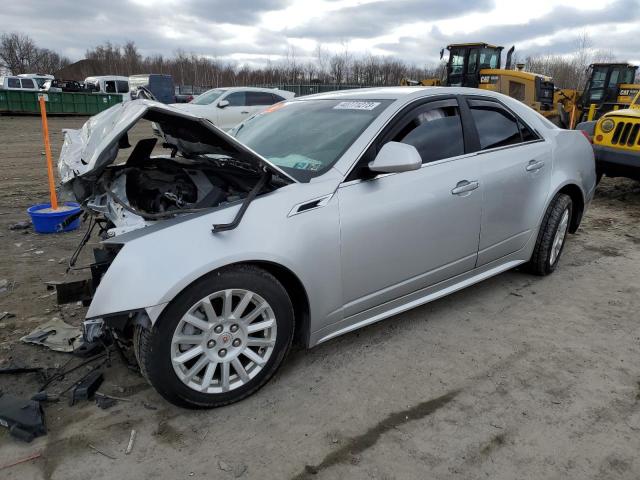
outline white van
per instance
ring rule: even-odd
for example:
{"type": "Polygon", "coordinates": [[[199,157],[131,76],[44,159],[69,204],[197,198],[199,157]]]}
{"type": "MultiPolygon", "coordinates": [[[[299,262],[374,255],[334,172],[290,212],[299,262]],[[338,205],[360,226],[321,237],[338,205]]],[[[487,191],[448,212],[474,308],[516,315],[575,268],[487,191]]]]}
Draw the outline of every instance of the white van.
{"type": "Polygon", "coordinates": [[[87,77],[84,81],[86,88],[93,93],[121,94],[123,98],[123,102],[129,101],[131,98],[129,92],[130,89],[129,84],[129,78],[125,76],[93,76],[91,77],[87,77]]]}
{"type": "Polygon", "coordinates": [[[34,80],[39,88],[42,88],[45,82],[49,80],[54,80],[54,75],[34,73],[36,74],[31,73],[27,73],[25,74],[19,74],[18,77],[23,78],[29,78],[34,80]]]}
{"type": "Polygon", "coordinates": [[[28,91],[38,91],[39,87],[35,80],[30,78],[22,78],[18,76],[0,76],[0,89],[3,90],[28,91]]]}

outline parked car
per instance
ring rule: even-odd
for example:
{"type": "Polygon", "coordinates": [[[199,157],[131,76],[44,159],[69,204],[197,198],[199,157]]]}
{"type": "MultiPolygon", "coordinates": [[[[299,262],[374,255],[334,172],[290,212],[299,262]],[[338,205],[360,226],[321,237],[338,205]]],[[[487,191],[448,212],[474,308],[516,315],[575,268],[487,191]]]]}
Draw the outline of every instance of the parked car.
{"type": "Polygon", "coordinates": [[[208,119],[215,125],[224,130],[228,130],[234,127],[254,114],[264,110],[276,103],[294,97],[294,93],[282,90],[250,87],[235,87],[231,88],[218,88],[209,90],[198,96],[189,103],[177,103],[175,106],[196,116],[208,119]]]}
{"type": "Polygon", "coordinates": [[[173,78],[171,75],[159,74],[143,74],[139,75],[134,75],[129,77],[129,86],[132,92],[136,92],[139,87],[143,87],[152,93],[156,100],[166,104],[175,103],[175,98],[173,78]]]}
{"type": "Polygon", "coordinates": [[[85,88],[92,93],[120,94],[123,98],[123,102],[129,101],[131,99],[129,93],[130,89],[129,84],[129,77],[121,76],[94,76],[92,77],[87,77],[84,81],[85,88]]]}
{"type": "Polygon", "coordinates": [[[44,74],[37,73],[33,74],[19,74],[18,77],[23,78],[29,78],[34,80],[39,88],[42,88],[44,84],[47,80],[53,80],[55,76],[48,74],[44,74]]]}
{"type": "Polygon", "coordinates": [[[622,176],[640,181],[640,93],[637,93],[629,108],[611,111],[605,114],[597,121],[580,123],[577,128],[587,131],[592,138],[596,161],[596,170],[599,178],[604,175],[612,177],[622,176]]]}
{"type": "Polygon", "coordinates": [[[17,76],[0,76],[0,89],[4,90],[27,91],[38,91],[39,88],[35,80],[30,78],[21,78],[17,76]]]}
{"type": "Polygon", "coordinates": [[[61,181],[90,214],[99,218],[105,235],[93,269],[97,286],[84,323],[85,338],[94,339],[108,328],[117,330],[119,339],[131,338],[142,373],[166,400],[187,407],[216,407],[240,400],[262,387],[279,367],[296,336],[307,348],[397,314],[521,265],[536,275],[548,275],[558,267],[567,233],[576,231],[594,192],[596,179],[592,146],[581,132],[559,129],[521,102],[497,93],[463,88],[390,87],[325,93],[279,103],[241,124],[229,135],[190,112],[143,99],[114,107],[91,118],[81,131],[67,131],[59,163],[61,181]],[[168,154],[150,156],[159,139],[152,137],[138,141],[125,164],[113,165],[127,131],[142,119],[154,121],[162,131],[168,154]]]}
{"type": "Polygon", "coordinates": [[[79,92],[83,91],[83,87],[79,82],[72,80],[49,79],[45,81],[40,90],[46,92],[79,92]]]}

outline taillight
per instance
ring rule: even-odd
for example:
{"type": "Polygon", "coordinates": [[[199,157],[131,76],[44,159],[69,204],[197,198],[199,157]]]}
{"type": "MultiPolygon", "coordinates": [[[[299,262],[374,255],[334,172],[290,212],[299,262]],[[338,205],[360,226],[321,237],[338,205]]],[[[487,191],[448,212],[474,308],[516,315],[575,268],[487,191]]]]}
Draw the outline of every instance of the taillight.
{"type": "Polygon", "coordinates": [[[585,130],[580,130],[580,131],[590,143],[593,143],[592,138],[585,130]]]}

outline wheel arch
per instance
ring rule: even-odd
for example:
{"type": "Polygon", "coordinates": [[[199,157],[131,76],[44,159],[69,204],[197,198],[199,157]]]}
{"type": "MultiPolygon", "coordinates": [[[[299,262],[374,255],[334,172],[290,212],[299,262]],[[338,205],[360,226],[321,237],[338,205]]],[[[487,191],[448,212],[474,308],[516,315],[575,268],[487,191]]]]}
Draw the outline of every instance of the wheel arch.
{"type": "Polygon", "coordinates": [[[309,343],[310,327],[310,306],[306,288],[297,275],[290,269],[281,264],[272,261],[262,260],[244,260],[223,265],[216,268],[194,279],[179,292],[174,298],[178,296],[202,278],[220,271],[231,268],[241,266],[252,266],[260,268],[266,271],[275,277],[283,286],[290,298],[294,311],[294,341],[307,347],[309,343]]]}
{"type": "Polygon", "coordinates": [[[569,233],[575,233],[579,227],[584,213],[585,203],[584,195],[580,187],[574,183],[568,183],[559,188],[558,191],[551,197],[551,201],[558,194],[566,194],[571,198],[573,206],[571,222],[569,228],[569,233]]]}
{"type": "Polygon", "coordinates": [[[283,265],[273,262],[261,260],[253,260],[251,261],[244,261],[225,266],[225,268],[242,265],[251,265],[265,270],[275,277],[283,286],[287,292],[291,301],[294,311],[294,341],[308,347],[309,342],[310,328],[310,307],[308,295],[303,283],[293,271],[283,265]]]}

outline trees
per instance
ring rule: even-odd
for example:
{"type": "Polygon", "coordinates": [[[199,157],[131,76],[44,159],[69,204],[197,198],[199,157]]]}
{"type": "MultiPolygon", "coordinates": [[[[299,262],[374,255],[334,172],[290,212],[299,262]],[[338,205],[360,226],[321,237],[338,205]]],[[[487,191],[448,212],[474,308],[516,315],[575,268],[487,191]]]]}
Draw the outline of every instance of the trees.
{"type": "Polygon", "coordinates": [[[17,32],[0,34],[0,69],[5,70],[9,73],[16,75],[24,73],[47,73],[54,72],[69,64],[69,60],[50,50],[37,47],[32,39],[26,35],[17,32]]]}

